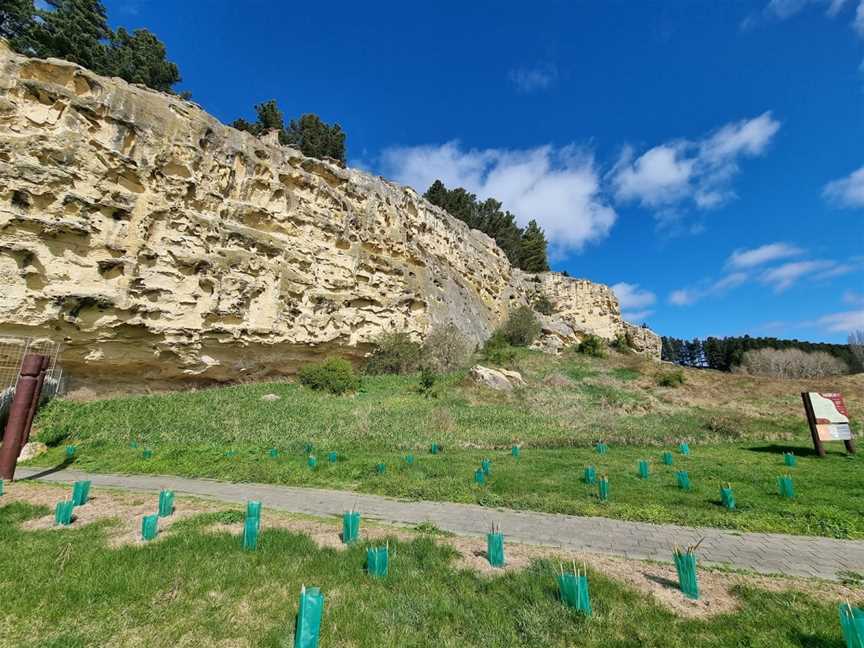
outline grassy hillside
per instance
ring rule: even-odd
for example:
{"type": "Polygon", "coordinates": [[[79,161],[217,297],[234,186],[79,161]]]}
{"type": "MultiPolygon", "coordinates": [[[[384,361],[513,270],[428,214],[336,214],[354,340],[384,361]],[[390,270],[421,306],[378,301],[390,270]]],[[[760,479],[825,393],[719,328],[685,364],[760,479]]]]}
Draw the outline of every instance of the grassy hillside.
{"type": "Polygon", "coordinates": [[[843,391],[858,430],[864,408],[864,375],[811,384],[739,376],[685,369],[683,386],[658,387],[659,377],[675,369],[632,356],[616,355],[604,360],[571,355],[556,358],[524,351],[516,361],[529,385],[506,395],[468,384],[462,375],[447,376],[432,399],[419,395],[415,377],[367,377],[360,394],[337,398],[288,383],[247,385],[201,391],[84,402],[56,401],[38,416],[38,438],[60,445],[35,463],[48,466],[63,461],[63,443],[76,444],[79,468],[97,471],[167,473],[235,480],[323,486],[422,499],[441,499],[536,510],[753,530],[864,538],[864,490],[860,458],[848,459],[835,444],[828,459],[813,457],[798,393],[805,389],[843,391]],[[785,471],[781,452],[792,449],[801,459],[793,471],[798,497],[790,502],[776,495],[776,477],[785,471]],[[580,477],[589,463],[609,474],[613,496],[602,503],[580,477]],[[740,510],[730,513],[719,505],[719,483],[729,481],[736,489],[740,510]],[[692,457],[676,454],[672,467],[660,464],[661,450],[676,448],[682,440],[691,443],[692,457]],[[492,478],[483,487],[473,483],[473,474],[483,457],[493,460],[492,478]],[[688,470],[695,487],[689,493],[676,489],[675,470],[688,470]],[[639,458],[652,461],[652,478],[640,480],[635,468],[639,458]],[[306,465],[305,445],[313,445],[319,461],[314,471],[306,465]],[[611,447],[609,454],[598,456],[592,444],[604,438],[611,447]],[[427,449],[433,441],[445,446],[445,454],[431,456],[427,449]],[[512,444],[522,445],[522,457],[516,460],[509,453],[512,444]],[[328,463],[328,452],[338,452],[338,463],[328,463]],[[154,450],[153,459],[142,458],[144,447],[154,450]],[[281,398],[271,403],[260,398],[273,393],[281,398]],[[417,457],[412,467],[403,458],[409,453],[417,457]],[[375,470],[379,461],[387,466],[383,476],[375,470]],[[279,457],[268,457],[269,448],[277,448],[279,457]]]}

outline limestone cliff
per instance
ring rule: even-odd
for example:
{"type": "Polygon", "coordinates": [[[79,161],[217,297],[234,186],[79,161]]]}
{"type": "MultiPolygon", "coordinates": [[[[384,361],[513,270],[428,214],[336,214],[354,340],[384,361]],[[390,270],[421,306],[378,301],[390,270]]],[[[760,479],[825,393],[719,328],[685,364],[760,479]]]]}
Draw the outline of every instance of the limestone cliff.
{"type": "MultiPolygon", "coordinates": [[[[26,59],[0,43],[0,333],[47,335],[65,342],[63,361],[72,379],[84,383],[102,381],[235,380],[291,373],[307,359],[334,352],[359,358],[380,331],[407,330],[420,337],[434,325],[454,322],[473,342],[480,343],[512,308],[546,293],[557,312],[544,320],[543,346],[556,349],[592,332],[609,339],[627,330],[614,295],[608,287],[551,273],[530,275],[514,269],[491,239],[436,208],[412,190],[356,170],[305,157],[290,148],[270,145],[222,124],[189,101],[93,74],[67,61],[26,59]]],[[[633,327],[632,338],[646,352],[657,356],[660,342],[652,332],[633,327]]]]}

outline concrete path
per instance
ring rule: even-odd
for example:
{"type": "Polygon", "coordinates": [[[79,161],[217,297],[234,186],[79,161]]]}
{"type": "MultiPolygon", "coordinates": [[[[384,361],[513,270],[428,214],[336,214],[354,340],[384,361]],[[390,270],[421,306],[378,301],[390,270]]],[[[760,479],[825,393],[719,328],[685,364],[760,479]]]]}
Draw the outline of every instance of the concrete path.
{"type": "Polygon", "coordinates": [[[260,500],[265,507],[291,512],[323,516],[338,516],[355,506],[365,518],[403,525],[414,525],[428,521],[441,529],[461,535],[483,536],[493,520],[498,523],[508,540],[521,543],[561,547],[571,550],[669,562],[674,545],[693,544],[704,538],[698,552],[701,562],[732,567],[761,573],[836,579],[845,571],[864,573],[864,542],[823,538],[756,533],[741,533],[709,528],[695,528],[596,518],[485,508],[481,506],[442,502],[410,501],[342,491],[244,483],[234,483],[166,476],[93,474],[66,469],[53,471],[18,467],[16,478],[66,483],[82,479],[90,480],[95,489],[101,486],[139,491],[158,491],[167,487],[177,493],[241,503],[251,499],[260,500]]]}

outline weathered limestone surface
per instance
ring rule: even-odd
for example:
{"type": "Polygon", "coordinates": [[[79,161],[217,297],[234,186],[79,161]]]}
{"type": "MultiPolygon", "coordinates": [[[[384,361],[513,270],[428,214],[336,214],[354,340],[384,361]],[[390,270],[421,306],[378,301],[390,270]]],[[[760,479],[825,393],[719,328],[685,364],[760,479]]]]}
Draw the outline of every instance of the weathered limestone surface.
{"type": "MultiPolygon", "coordinates": [[[[554,351],[592,332],[609,339],[630,330],[609,287],[550,273],[533,276],[513,269],[493,241],[425,201],[412,190],[362,172],[305,157],[294,149],[271,145],[224,125],[189,101],[93,74],[67,61],[26,59],[0,43],[0,333],[50,336],[65,342],[63,361],[72,380],[81,383],[208,382],[290,374],[307,359],[333,353],[359,358],[382,330],[406,330],[421,337],[433,326],[453,321],[474,343],[481,343],[510,310],[545,292],[558,311],[545,319],[540,346],[554,351]]],[[[647,354],[659,355],[659,340],[651,331],[635,329],[634,339],[647,354]]]]}

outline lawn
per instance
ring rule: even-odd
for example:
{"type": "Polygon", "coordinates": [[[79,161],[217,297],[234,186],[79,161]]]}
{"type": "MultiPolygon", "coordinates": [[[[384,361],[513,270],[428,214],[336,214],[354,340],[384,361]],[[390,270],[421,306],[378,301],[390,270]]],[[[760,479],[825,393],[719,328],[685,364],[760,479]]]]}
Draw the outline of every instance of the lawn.
{"type": "Polygon", "coordinates": [[[6,604],[0,614],[0,645],[32,648],[102,646],[291,646],[298,594],[302,585],[320,587],[326,598],[320,645],[333,647],[428,646],[666,646],[772,646],[841,646],[836,600],[822,596],[737,585],[734,590],[742,609],[706,619],[683,619],[643,594],[588,568],[594,615],[587,619],[559,602],[555,580],[556,560],[536,560],[526,569],[492,577],[454,565],[455,550],[427,535],[388,540],[392,554],[390,575],[378,581],[364,573],[365,541],[342,551],[317,546],[307,535],[280,529],[264,529],[257,551],[242,551],[237,534],[207,528],[238,517],[235,511],[205,513],[174,522],[168,535],[148,544],[109,545],[108,539],[118,522],[110,519],[60,530],[21,530],[20,523],[50,513],[48,508],[0,499],[0,543],[11,560],[0,561],[0,582],[6,604]]]}
{"type": "MultiPolygon", "coordinates": [[[[519,363],[530,385],[507,395],[466,385],[461,375],[451,375],[437,385],[434,399],[417,393],[415,377],[366,377],[361,393],[340,397],[318,393],[291,383],[246,385],[173,394],[129,397],[83,403],[58,399],[39,415],[37,436],[56,446],[32,463],[41,467],[63,463],[65,443],[76,445],[75,468],[92,471],[164,474],[345,489],[416,499],[443,500],[561,513],[844,538],[864,538],[864,486],[861,457],[848,458],[834,445],[828,458],[819,460],[812,452],[800,405],[796,386],[707,372],[688,371],[685,385],[677,389],[656,387],[656,374],[665,370],[627,358],[598,359],[523,354],[519,363]],[[780,498],[776,478],[786,472],[782,452],[794,451],[799,464],[791,470],[797,492],[794,500],[780,498]],[[595,487],[582,483],[583,470],[588,464],[609,475],[611,494],[609,502],[598,502],[595,487]],[[739,508],[729,512],[720,505],[719,486],[727,481],[734,487],[739,508]],[[474,484],[473,475],[482,458],[492,459],[492,475],[485,485],[474,484]],[[688,492],[677,490],[675,471],[687,470],[694,488],[688,492]],[[639,459],[651,461],[651,476],[645,481],[636,474],[639,459]],[[313,445],[318,464],[313,470],[307,466],[306,445],[313,445]],[[605,438],[611,451],[600,457],[592,444],[605,438]],[[675,451],[680,441],[688,441],[693,451],[688,458],[675,451]],[[674,465],[666,466],[659,461],[663,450],[673,451],[674,465]],[[432,442],[442,444],[446,452],[432,456],[427,449],[432,442]],[[518,460],[509,452],[514,443],[523,447],[518,460]],[[330,451],[339,454],[337,463],[327,461],[330,451]],[[143,459],[143,449],[152,449],[153,458],[143,459]],[[378,463],[386,464],[384,475],[375,471],[378,463]],[[261,400],[274,393],[279,400],[261,400]],[[414,454],[413,466],[404,458],[414,454]]],[[[843,385],[851,408],[862,403],[857,381],[843,385]]]]}

